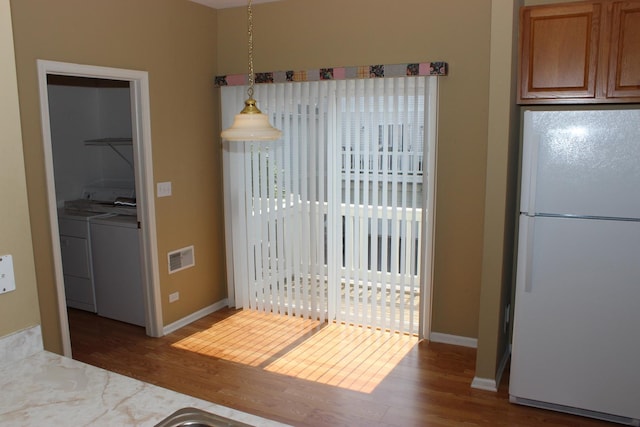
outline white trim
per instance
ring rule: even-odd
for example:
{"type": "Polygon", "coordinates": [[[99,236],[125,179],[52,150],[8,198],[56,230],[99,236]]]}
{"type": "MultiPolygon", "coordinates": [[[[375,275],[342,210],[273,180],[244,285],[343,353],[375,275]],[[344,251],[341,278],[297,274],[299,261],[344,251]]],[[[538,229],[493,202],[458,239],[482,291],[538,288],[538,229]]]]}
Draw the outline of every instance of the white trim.
{"type": "Polygon", "coordinates": [[[223,203],[225,231],[224,235],[225,243],[225,257],[227,277],[227,293],[230,306],[235,306],[234,268],[233,245],[234,239],[232,215],[233,211],[231,204],[227,199],[227,195],[232,194],[231,185],[231,178],[232,174],[230,167],[232,155],[229,147],[228,142],[222,141],[223,175],[223,203]]]}
{"type": "Polygon", "coordinates": [[[55,74],[96,78],[105,78],[129,81],[132,105],[132,135],[134,142],[134,159],[136,166],[136,192],[138,196],[138,217],[141,223],[142,241],[141,247],[142,257],[141,269],[145,286],[146,333],[150,336],[161,336],[162,326],[162,309],[159,296],[160,292],[155,215],[151,142],[149,82],[148,73],[143,71],[121,69],[43,60],[38,59],[37,63],[40,98],[41,124],[42,130],[49,215],[51,230],[52,247],[63,353],[67,358],[72,356],[66,307],[57,215],[50,122],[48,99],[47,74],[55,74]]]}
{"type": "Polygon", "coordinates": [[[127,71],[130,75],[130,89],[132,100],[132,116],[132,131],[134,139],[134,159],[136,166],[136,192],[139,201],[138,206],[138,217],[141,221],[142,255],[142,262],[141,269],[143,277],[146,307],[146,334],[153,337],[161,337],[163,326],[157,236],[155,216],[155,193],[153,171],[153,167],[149,81],[148,73],[140,71],[127,71]]]}
{"type": "Polygon", "coordinates": [[[431,337],[433,289],[435,242],[436,192],[438,140],[438,132],[437,128],[439,107],[439,87],[437,78],[427,78],[426,83],[428,90],[429,101],[425,101],[425,107],[434,108],[433,114],[429,113],[426,117],[428,121],[424,124],[431,134],[425,136],[425,142],[430,143],[427,153],[428,158],[427,173],[423,173],[423,186],[426,190],[426,201],[422,221],[423,225],[421,240],[422,263],[421,280],[421,298],[419,338],[431,337]]]}
{"type": "Polygon", "coordinates": [[[48,95],[47,80],[47,76],[48,68],[46,62],[37,61],[40,98],[40,106],[42,130],[47,196],[48,196],[50,231],[51,229],[52,249],[55,281],[58,299],[58,307],[61,335],[63,355],[69,357],[72,355],[65,295],[60,242],[59,233],[57,211],[57,202],[55,192],[53,161],[48,95]]]}
{"type": "Polygon", "coordinates": [[[221,309],[228,306],[228,299],[224,299],[193,313],[179,320],[168,325],[163,328],[163,335],[167,335],[197,320],[221,309]]]}
{"type": "Polygon", "coordinates": [[[511,354],[511,345],[508,345],[503,355],[496,374],[496,384],[499,386],[503,374],[505,370],[511,354]]]}
{"type": "Polygon", "coordinates": [[[509,345],[506,349],[503,355],[500,363],[496,373],[496,378],[494,379],[474,377],[470,387],[474,388],[488,391],[497,392],[500,382],[508,361],[511,354],[511,346],[509,345]]]}
{"type": "Polygon", "coordinates": [[[431,332],[429,336],[429,340],[433,342],[449,344],[473,348],[477,348],[477,339],[468,337],[460,336],[453,335],[435,332],[431,332]]]}
{"type": "Polygon", "coordinates": [[[498,390],[495,379],[482,378],[478,377],[474,377],[474,378],[471,384],[472,388],[484,390],[488,391],[497,392],[498,390]]]}

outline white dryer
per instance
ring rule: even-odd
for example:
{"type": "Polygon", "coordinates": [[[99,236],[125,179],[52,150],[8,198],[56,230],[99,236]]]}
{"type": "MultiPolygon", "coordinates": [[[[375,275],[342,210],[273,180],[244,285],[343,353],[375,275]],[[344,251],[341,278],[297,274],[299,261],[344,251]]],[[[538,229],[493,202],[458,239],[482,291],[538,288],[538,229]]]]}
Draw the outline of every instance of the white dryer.
{"type": "Polygon", "coordinates": [[[145,315],[141,265],[139,229],[136,217],[125,215],[111,215],[113,216],[90,218],[91,248],[98,315],[141,326],[145,326],[145,315]]]}

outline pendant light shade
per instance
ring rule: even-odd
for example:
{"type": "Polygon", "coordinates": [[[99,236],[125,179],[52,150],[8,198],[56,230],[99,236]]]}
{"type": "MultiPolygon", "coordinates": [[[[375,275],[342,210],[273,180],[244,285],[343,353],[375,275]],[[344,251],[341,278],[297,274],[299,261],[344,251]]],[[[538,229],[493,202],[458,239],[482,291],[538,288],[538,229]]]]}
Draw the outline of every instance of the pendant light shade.
{"type": "Polygon", "coordinates": [[[271,126],[267,116],[260,111],[256,106],[256,101],[250,98],[245,101],[245,108],[239,114],[235,115],[232,126],[221,133],[222,138],[229,141],[244,141],[248,140],[257,141],[270,141],[279,139],[283,135],[281,131],[271,126]]]}
{"type": "Polygon", "coordinates": [[[269,122],[268,117],[257,108],[255,99],[253,99],[254,87],[253,48],[253,25],[252,0],[248,1],[248,31],[249,41],[248,45],[249,61],[249,87],[247,91],[248,98],[245,102],[245,106],[243,110],[235,116],[232,126],[221,133],[222,138],[229,141],[270,141],[279,139],[283,135],[281,131],[271,126],[269,122]]]}

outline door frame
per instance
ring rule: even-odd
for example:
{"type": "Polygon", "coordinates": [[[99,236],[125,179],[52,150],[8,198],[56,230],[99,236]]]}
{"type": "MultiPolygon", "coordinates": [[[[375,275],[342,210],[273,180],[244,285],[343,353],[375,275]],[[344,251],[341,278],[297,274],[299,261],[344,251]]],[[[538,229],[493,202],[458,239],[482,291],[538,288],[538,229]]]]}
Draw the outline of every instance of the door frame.
{"type": "Polygon", "coordinates": [[[163,335],[162,311],[160,293],[159,269],[155,215],[150,110],[149,83],[148,72],[133,70],[42,60],[38,59],[37,63],[45,169],[55,278],[63,351],[65,356],[72,357],[64,284],[55,187],[47,75],[50,74],[129,81],[130,85],[133,148],[137,203],[137,212],[141,235],[141,267],[145,308],[146,335],[158,338],[163,335]]]}
{"type": "Polygon", "coordinates": [[[422,221],[423,227],[421,239],[421,252],[422,256],[420,277],[422,281],[420,285],[421,289],[419,339],[431,339],[433,312],[433,296],[435,245],[436,200],[437,178],[438,136],[439,90],[439,78],[427,78],[426,83],[428,90],[428,99],[425,99],[425,107],[436,109],[426,114],[427,121],[425,125],[429,134],[425,134],[425,144],[429,144],[423,149],[428,157],[426,168],[428,173],[423,173],[423,191],[427,192],[426,203],[422,211],[422,221]]]}

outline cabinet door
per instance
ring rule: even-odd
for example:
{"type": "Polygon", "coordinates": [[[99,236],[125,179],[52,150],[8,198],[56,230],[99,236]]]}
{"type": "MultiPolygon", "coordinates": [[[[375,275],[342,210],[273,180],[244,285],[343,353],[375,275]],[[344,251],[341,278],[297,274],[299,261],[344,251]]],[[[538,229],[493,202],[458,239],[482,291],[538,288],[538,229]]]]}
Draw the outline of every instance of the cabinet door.
{"type": "Polygon", "coordinates": [[[613,5],[612,16],[610,57],[609,58],[609,79],[607,93],[607,97],[614,98],[640,97],[640,1],[628,1],[624,2],[617,2],[613,5]]]}
{"type": "Polygon", "coordinates": [[[599,3],[582,2],[573,4],[525,7],[521,9],[520,60],[520,102],[525,103],[538,99],[594,99],[596,94],[596,83],[602,7],[599,3]]]}
{"type": "Polygon", "coordinates": [[[63,271],[65,275],[68,275],[87,279],[91,278],[90,269],[90,254],[87,239],[70,236],[60,236],[63,271]]]}
{"type": "Polygon", "coordinates": [[[64,282],[67,306],[96,313],[94,290],[91,280],[83,278],[65,275],[64,278],[64,282]]]}

